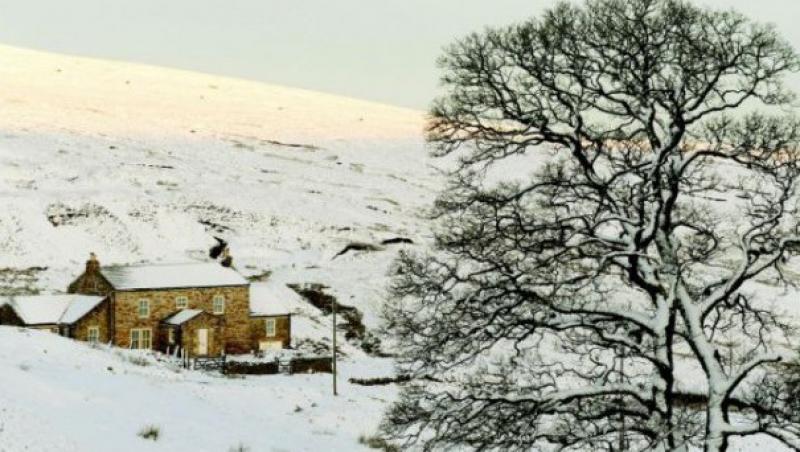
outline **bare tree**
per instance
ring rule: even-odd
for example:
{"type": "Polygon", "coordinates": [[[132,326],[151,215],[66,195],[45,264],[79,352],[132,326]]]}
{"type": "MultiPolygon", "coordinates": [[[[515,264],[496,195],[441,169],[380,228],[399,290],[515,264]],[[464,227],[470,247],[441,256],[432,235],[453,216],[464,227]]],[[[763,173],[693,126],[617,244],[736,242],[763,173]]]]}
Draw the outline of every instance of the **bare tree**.
{"type": "Polygon", "coordinates": [[[400,442],[432,450],[454,446],[479,449],[526,450],[534,446],[578,450],[675,450],[697,444],[710,451],[726,450],[730,436],[764,433],[798,449],[798,430],[793,421],[768,422],[780,407],[756,408],[753,380],[770,376],[770,366],[784,357],[775,345],[789,327],[768,303],[792,282],[785,271],[800,243],[795,182],[799,173],[797,149],[800,127],[792,114],[773,115],[793,100],[781,77],[799,68],[796,53],[770,27],[756,24],[735,13],[701,9],[681,0],[591,0],[581,7],[562,3],[537,20],[469,36],[448,48],[441,62],[447,94],[433,106],[428,136],[435,155],[456,157],[449,184],[433,209],[438,222],[434,254],[401,256],[392,288],[396,299],[386,310],[387,329],[398,339],[402,371],[421,377],[407,387],[384,421],[384,431],[400,442]],[[702,409],[684,402],[689,394],[678,386],[703,392],[702,409]],[[519,177],[526,167],[534,174],[519,177]]]}

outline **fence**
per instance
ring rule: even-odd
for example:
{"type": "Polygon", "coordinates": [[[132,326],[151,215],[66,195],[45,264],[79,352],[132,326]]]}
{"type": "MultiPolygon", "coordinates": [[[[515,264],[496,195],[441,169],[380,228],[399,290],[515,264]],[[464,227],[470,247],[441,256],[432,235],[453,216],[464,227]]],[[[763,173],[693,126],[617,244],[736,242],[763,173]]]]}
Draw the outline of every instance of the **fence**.
{"type": "Polygon", "coordinates": [[[182,363],[185,368],[204,370],[209,371],[216,370],[226,374],[227,360],[225,355],[218,357],[195,357],[193,358],[185,357],[182,363]]]}

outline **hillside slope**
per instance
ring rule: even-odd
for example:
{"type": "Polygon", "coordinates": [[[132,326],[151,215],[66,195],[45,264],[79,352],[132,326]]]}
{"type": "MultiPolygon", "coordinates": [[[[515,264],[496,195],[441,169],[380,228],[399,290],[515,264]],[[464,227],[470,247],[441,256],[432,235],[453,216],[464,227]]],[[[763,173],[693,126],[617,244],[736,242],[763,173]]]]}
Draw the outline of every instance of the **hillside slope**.
{"type": "Polygon", "coordinates": [[[205,259],[214,235],[229,241],[237,268],[247,275],[271,272],[273,278],[290,283],[323,283],[344,302],[362,307],[370,324],[383,300],[384,274],[398,246],[374,253],[350,253],[331,259],[350,242],[375,242],[399,236],[425,240],[425,223],[418,218],[419,210],[430,202],[439,182],[429,163],[421,138],[424,117],[419,112],[318,93],[156,67],[50,54],[0,46],[0,144],[0,269],[0,284],[5,292],[64,290],[70,279],[79,273],[90,250],[96,252],[103,264],[145,261],[174,262],[205,259]]]}

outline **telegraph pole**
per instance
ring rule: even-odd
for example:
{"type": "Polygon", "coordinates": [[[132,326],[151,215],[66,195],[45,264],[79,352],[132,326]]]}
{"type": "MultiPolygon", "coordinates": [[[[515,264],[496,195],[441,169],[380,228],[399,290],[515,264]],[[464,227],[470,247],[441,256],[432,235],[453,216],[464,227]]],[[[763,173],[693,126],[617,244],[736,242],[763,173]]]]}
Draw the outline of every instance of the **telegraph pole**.
{"type": "Polygon", "coordinates": [[[336,309],[336,300],[331,300],[332,312],[332,375],[333,395],[336,396],[338,395],[337,390],[337,342],[336,309]]]}
{"type": "MultiPolygon", "coordinates": [[[[624,401],[622,397],[620,397],[620,421],[619,444],[619,451],[623,451],[626,450],[626,440],[625,436],[626,432],[625,420],[624,411],[624,401]]],[[[623,346],[620,347],[619,359],[620,375],[619,379],[621,384],[624,384],[624,366],[625,350],[623,346]]]]}

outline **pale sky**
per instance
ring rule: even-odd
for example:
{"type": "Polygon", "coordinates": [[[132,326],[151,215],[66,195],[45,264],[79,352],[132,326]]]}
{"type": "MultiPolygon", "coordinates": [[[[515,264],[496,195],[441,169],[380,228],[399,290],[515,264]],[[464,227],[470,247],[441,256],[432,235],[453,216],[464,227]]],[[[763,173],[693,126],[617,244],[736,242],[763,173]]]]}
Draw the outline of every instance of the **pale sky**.
{"type": "MultiPolygon", "coordinates": [[[[509,24],[529,17],[554,4],[553,0],[85,0],[0,0],[0,43],[71,54],[139,62],[219,74],[315,90],[421,109],[425,109],[437,92],[439,74],[435,61],[443,46],[460,36],[488,25],[509,24]]],[[[703,4],[736,9],[760,21],[775,23],[784,36],[800,50],[800,0],[696,0],[703,4]]]]}

